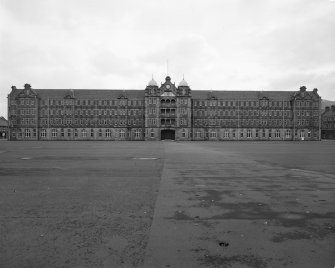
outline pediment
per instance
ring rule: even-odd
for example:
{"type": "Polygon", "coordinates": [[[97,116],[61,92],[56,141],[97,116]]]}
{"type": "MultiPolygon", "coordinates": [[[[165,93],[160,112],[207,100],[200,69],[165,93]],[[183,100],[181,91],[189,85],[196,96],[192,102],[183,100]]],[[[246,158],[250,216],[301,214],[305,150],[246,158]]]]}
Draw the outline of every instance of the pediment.
{"type": "Polygon", "coordinates": [[[164,92],[164,93],[160,95],[163,97],[175,97],[175,94],[171,92],[164,92]]]}

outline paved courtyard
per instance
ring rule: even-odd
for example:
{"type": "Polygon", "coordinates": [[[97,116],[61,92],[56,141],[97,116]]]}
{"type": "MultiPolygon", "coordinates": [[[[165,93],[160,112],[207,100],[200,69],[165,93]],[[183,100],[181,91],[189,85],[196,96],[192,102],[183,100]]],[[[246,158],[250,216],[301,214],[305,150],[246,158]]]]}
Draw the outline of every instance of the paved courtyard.
{"type": "Polygon", "coordinates": [[[277,267],[334,267],[335,263],[335,141],[309,142],[68,142],[12,142],[0,141],[0,267],[219,267],[250,267],[254,268],[277,267]]]}

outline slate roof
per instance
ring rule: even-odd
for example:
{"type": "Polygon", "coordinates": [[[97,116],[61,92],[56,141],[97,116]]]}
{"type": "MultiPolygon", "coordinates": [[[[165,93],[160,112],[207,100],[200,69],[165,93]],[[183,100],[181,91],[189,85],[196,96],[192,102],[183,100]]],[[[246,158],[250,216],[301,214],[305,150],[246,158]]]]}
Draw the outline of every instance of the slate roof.
{"type": "MultiPolygon", "coordinates": [[[[97,89],[32,89],[40,98],[45,99],[51,98],[59,99],[63,98],[68,95],[73,96],[76,98],[85,99],[115,99],[123,95],[127,96],[128,98],[135,99],[144,99],[145,95],[145,90],[130,90],[114,89],[110,90],[106,89],[107,90],[97,89]]],[[[22,90],[18,89],[11,93],[11,96],[16,97],[22,90]]]]}
{"type": "Polygon", "coordinates": [[[257,100],[266,97],[270,99],[283,100],[281,99],[288,100],[297,92],[295,91],[229,91],[225,90],[221,91],[197,90],[195,90],[191,92],[192,98],[193,99],[207,99],[209,94],[219,99],[232,100],[257,100]]]}
{"type": "Polygon", "coordinates": [[[8,122],[5,118],[1,116],[0,119],[0,127],[8,127],[8,122]]]}
{"type": "MultiPolygon", "coordinates": [[[[126,90],[120,89],[33,89],[31,90],[43,99],[53,98],[58,99],[64,98],[68,95],[73,96],[80,99],[99,99],[103,100],[108,99],[114,99],[118,98],[123,95],[127,96],[130,99],[144,99],[145,95],[145,90],[141,90],[127,89],[126,90]]],[[[258,100],[264,97],[271,99],[278,100],[290,100],[298,91],[234,91],[224,90],[220,91],[200,90],[192,90],[191,93],[192,99],[201,99],[206,100],[210,95],[218,99],[231,100],[258,100]]],[[[16,97],[23,89],[17,89],[10,93],[11,97],[16,97]]]]}

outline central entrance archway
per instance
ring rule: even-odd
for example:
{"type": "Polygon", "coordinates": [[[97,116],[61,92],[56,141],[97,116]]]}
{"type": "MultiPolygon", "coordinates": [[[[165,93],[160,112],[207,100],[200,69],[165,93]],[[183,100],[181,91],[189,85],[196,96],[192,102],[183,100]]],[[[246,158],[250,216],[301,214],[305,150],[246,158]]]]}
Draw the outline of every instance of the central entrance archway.
{"type": "Polygon", "coordinates": [[[175,140],[175,130],[167,129],[165,130],[161,130],[161,140],[175,140]]]}

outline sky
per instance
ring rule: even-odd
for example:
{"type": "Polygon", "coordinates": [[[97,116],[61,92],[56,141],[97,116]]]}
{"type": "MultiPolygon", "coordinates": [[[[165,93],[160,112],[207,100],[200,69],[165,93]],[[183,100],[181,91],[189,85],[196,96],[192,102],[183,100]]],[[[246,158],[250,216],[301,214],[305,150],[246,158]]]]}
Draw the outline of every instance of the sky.
{"type": "Polygon", "coordinates": [[[153,76],[158,83],[164,82],[167,73],[177,85],[184,77],[193,90],[298,90],[303,84],[309,91],[316,87],[322,99],[335,100],[335,0],[121,0],[0,0],[0,116],[7,116],[7,97],[13,85],[21,89],[25,83],[31,84],[32,88],[79,89],[144,89],[153,76]]]}

